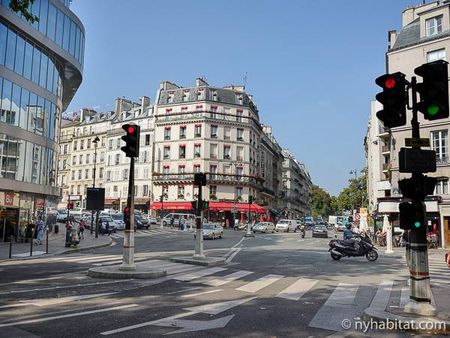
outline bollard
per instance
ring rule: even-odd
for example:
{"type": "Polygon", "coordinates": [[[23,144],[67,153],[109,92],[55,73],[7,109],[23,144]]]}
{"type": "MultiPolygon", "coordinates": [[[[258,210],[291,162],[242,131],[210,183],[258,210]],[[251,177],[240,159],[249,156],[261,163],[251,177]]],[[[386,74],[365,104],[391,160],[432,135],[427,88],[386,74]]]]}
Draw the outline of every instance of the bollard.
{"type": "Polygon", "coordinates": [[[50,253],[49,252],[48,250],[49,246],[49,232],[47,227],[46,232],[46,254],[50,253]]]}
{"type": "Polygon", "coordinates": [[[30,257],[32,257],[33,247],[34,238],[33,234],[34,236],[33,229],[31,233],[32,234],[30,242],[30,257]]]}
{"type": "Polygon", "coordinates": [[[12,258],[12,245],[13,237],[11,234],[10,238],[9,253],[9,258],[12,258]]]}

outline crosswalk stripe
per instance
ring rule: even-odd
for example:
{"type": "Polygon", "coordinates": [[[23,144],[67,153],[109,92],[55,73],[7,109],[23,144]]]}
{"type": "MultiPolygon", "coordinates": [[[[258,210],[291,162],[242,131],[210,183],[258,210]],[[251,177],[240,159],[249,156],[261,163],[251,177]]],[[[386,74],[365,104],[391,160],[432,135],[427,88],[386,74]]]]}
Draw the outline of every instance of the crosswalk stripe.
{"type": "Polygon", "coordinates": [[[410,293],[409,286],[408,286],[401,288],[401,294],[399,307],[402,308],[404,308],[407,303],[409,302],[410,298],[410,293]]]}
{"type": "Polygon", "coordinates": [[[233,281],[251,274],[253,274],[253,272],[244,270],[239,270],[237,271],[232,273],[228,275],[217,278],[206,280],[204,283],[211,286],[220,286],[229,283],[233,281]]]}
{"type": "Polygon", "coordinates": [[[285,276],[273,274],[269,274],[259,279],[244,285],[244,286],[237,288],[236,290],[247,292],[254,293],[260,290],[261,289],[266,287],[284,277],[285,276]]]}
{"type": "Polygon", "coordinates": [[[226,270],[226,268],[223,268],[217,267],[215,268],[208,268],[197,271],[191,272],[178,276],[177,276],[173,279],[176,279],[182,281],[191,281],[198,278],[213,274],[222,271],[226,270]]]}
{"type": "Polygon", "coordinates": [[[343,305],[349,305],[354,304],[354,300],[358,289],[358,285],[342,283],[339,284],[327,300],[324,305],[332,307],[340,307],[343,305]]]}
{"type": "Polygon", "coordinates": [[[277,295],[277,297],[297,301],[319,281],[310,279],[301,278],[296,281],[296,282],[292,284],[277,295]]]}

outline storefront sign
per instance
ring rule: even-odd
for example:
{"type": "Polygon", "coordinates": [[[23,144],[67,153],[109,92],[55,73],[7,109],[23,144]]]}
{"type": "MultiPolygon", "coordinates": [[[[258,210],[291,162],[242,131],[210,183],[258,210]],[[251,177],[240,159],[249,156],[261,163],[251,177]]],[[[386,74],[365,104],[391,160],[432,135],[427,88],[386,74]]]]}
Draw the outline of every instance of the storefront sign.
{"type": "Polygon", "coordinates": [[[0,192],[0,206],[7,207],[19,207],[19,193],[9,192],[0,192]]]}

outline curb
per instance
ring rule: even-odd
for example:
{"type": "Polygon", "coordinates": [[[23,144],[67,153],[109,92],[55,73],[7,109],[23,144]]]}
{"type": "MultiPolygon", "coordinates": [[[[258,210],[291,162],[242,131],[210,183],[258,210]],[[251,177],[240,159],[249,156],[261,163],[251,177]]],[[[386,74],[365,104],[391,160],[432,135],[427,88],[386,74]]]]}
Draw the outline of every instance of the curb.
{"type": "Polygon", "coordinates": [[[144,271],[139,271],[135,270],[129,271],[123,271],[119,270],[117,266],[115,267],[97,267],[89,269],[87,275],[93,278],[114,279],[154,279],[167,276],[166,270],[144,271]]]}
{"type": "Polygon", "coordinates": [[[54,253],[55,256],[73,253],[95,249],[104,247],[111,246],[114,241],[112,238],[109,238],[109,243],[100,244],[87,247],[83,247],[67,249],[68,250],[61,251],[54,253]]]}
{"type": "Polygon", "coordinates": [[[177,257],[174,257],[170,258],[170,261],[178,263],[195,265],[206,266],[216,266],[220,265],[225,264],[226,260],[224,257],[208,257],[208,256],[202,259],[198,258],[194,258],[191,256],[181,256],[177,257]]]}
{"type": "MultiPolygon", "coordinates": [[[[420,323],[428,324],[429,323],[445,323],[445,328],[441,329],[436,328],[432,330],[427,329],[415,328],[411,328],[407,327],[402,329],[396,329],[395,331],[403,332],[404,331],[420,333],[431,333],[435,334],[450,333],[450,322],[434,317],[407,317],[398,315],[385,311],[369,307],[370,308],[365,309],[363,316],[366,320],[373,320],[380,323],[386,323],[388,319],[392,322],[397,322],[402,323],[413,322],[420,326],[420,323]]],[[[438,327],[438,325],[435,326],[438,327]]]]}

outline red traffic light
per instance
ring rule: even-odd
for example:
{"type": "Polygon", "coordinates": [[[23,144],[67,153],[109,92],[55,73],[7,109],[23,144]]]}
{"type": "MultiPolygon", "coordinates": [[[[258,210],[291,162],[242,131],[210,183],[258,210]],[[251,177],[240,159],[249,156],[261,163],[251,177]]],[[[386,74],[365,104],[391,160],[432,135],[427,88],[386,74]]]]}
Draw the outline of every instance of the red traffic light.
{"type": "Polygon", "coordinates": [[[130,212],[130,208],[129,207],[125,207],[124,209],[124,213],[129,214],[130,212]]]}
{"type": "Polygon", "coordinates": [[[130,134],[133,134],[135,131],[136,130],[134,126],[130,126],[127,128],[127,132],[130,134]]]}
{"type": "Polygon", "coordinates": [[[395,79],[391,77],[388,77],[385,81],[385,87],[389,89],[391,89],[395,87],[396,83],[395,79]]]}

